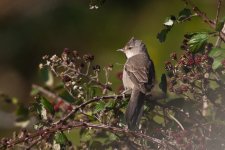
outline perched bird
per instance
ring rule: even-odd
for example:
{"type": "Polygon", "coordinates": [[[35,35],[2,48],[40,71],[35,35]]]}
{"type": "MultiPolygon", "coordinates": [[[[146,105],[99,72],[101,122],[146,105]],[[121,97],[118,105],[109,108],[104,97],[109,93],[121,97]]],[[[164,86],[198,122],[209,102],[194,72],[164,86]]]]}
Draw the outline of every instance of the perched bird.
{"type": "Polygon", "coordinates": [[[124,48],[118,50],[118,51],[122,51],[126,55],[127,59],[126,63],[124,65],[123,71],[123,75],[122,79],[125,90],[123,93],[124,94],[131,92],[131,95],[125,115],[126,121],[129,129],[134,130],[137,128],[141,118],[143,111],[144,102],[146,95],[150,92],[154,85],[155,76],[155,72],[154,65],[147,51],[147,49],[144,43],[140,40],[136,40],[133,36],[127,44],[126,44],[124,48]]]}

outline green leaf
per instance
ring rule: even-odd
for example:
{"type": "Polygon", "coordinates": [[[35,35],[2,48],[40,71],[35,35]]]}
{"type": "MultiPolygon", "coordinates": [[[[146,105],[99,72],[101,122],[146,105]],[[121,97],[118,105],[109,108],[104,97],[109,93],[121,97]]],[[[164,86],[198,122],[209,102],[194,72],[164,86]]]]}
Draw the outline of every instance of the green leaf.
{"type": "Polygon", "coordinates": [[[207,42],[209,35],[207,32],[201,32],[199,33],[193,33],[191,38],[187,44],[189,45],[190,50],[192,53],[196,53],[202,51],[204,48],[207,42]]]}
{"type": "Polygon", "coordinates": [[[219,21],[216,26],[216,31],[220,32],[222,29],[224,25],[225,21],[225,17],[219,21]]]}
{"type": "Polygon", "coordinates": [[[115,102],[114,104],[114,101],[110,101],[106,103],[105,107],[106,107],[110,108],[114,106],[115,102]]]}
{"type": "Polygon", "coordinates": [[[159,85],[160,89],[165,93],[167,93],[167,82],[166,75],[164,74],[162,74],[161,79],[161,81],[159,85]]]}
{"type": "Polygon", "coordinates": [[[59,96],[63,98],[63,99],[69,103],[74,103],[75,101],[73,97],[66,91],[63,91],[59,96]]]}
{"type": "Polygon", "coordinates": [[[40,101],[42,105],[43,105],[46,110],[47,110],[52,114],[54,114],[55,113],[53,105],[46,99],[44,97],[40,97],[40,101]]]}
{"type": "Polygon", "coordinates": [[[222,62],[225,58],[225,49],[221,48],[214,48],[210,51],[209,56],[213,58],[214,60],[212,67],[214,70],[220,68],[222,65],[221,61],[222,62]]]}
{"type": "Polygon", "coordinates": [[[167,27],[162,30],[157,34],[157,38],[161,43],[164,42],[165,42],[166,38],[166,37],[168,33],[171,29],[171,27],[167,27]]]}
{"type": "Polygon", "coordinates": [[[94,113],[96,113],[102,111],[105,107],[105,103],[102,101],[101,101],[97,103],[94,109],[94,113]]]}
{"type": "Polygon", "coordinates": [[[114,133],[108,132],[107,133],[108,137],[107,140],[113,141],[118,140],[118,135],[117,137],[114,133]]]}
{"type": "Polygon", "coordinates": [[[179,12],[178,20],[181,21],[185,20],[186,19],[192,15],[192,13],[190,9],[185,8],[179,12]]]}
{"type": "Polygon", "coordinates": [[[155,115],[153,118],[153,119],[156,123],[161,124],[165,123],[165,121],[163,117],[158,115],[155,115]]]}
{"type": "Polygon", "coordinates": [[[62,132],[57,132],[54,137],[54,139],[56,142],[56,143],[65,145],[68,141],[67,136],[62,132]]]}

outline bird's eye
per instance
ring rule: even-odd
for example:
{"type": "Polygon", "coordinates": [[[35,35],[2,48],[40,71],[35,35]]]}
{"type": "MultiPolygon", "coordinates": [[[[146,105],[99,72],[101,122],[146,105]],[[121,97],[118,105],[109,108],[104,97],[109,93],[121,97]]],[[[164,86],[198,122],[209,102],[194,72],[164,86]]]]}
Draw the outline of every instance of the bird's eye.
{"type": "Polygon", "coordinates": [[[130,50],[134,47],[130,46],[129,45],[128,50],[130,50]]]}

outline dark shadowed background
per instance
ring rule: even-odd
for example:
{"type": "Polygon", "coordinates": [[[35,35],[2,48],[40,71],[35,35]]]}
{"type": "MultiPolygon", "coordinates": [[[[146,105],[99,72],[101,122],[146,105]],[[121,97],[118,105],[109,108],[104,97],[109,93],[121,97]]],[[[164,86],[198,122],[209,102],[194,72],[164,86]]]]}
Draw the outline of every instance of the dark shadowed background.
{"type": "MultiPolygon", "coordinates": [[[[161,43],[156,39],[157,33],[163,28],[162,24],[167,16],[173,14],[177,15],[179,11],[183,9],[186,5],[180,0],[144,0],[140,1],[136,0],[107,0],[103,6],[96,10],[89,10],[89,0],[16,0],[0,0],[0,91],[14,97],[18,97],[23,102],[30,100],[29,94],[32,83],[39,83],[38,72],[38,65],[41,61],[42,56],[46,54],[59,54],[65,48],[95,54],[96,62],[102,65],[114,64],[115,68],[114,75],[121,70],[122,66],[116,63],[123,64],[125,60],[125,56],[115,50],[119,48],[123,47],[128,40],[133,36],[144,41],[155,64],[158,79],[164,71],[164,62],[169,58],[169,54],[173,51],[178,51],[183,38],[183,34],[187,32],[202,31],[208,30],[208,26],[202,23],[200,19],[196,18],[191,22],[179,25],[170,32],[166,43],[161,43]]],[[[206,0],[202,1],[198,0],[196,4],[201,9],[206,12],[209,17],[215,18],[216,6],[216,1],[210,0],[206,0]]],[[[116,88],[121,83],[113,74],[111,80],[116,88]]],[[[225,13],[223,9],[221,13],[225,13]]]]}

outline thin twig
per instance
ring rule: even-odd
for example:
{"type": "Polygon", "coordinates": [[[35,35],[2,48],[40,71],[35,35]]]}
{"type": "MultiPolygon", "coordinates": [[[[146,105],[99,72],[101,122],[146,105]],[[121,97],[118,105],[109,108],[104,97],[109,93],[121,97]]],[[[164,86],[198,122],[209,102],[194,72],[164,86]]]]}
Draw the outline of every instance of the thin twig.
{"type": "Polygon", "coordinates": [[[196,7],[192,1],[190,0],[183,0],[186,4],[191,6],[194,12],[198,14],[198,16],[200,16],[210,27],[215,28],[215,24],[213,20],[212,22],[212,20],[208,18],[208,16],[197,7],[196,7]]]}
{"type": "Polygon", "coordinates": [[[184,22],[194,17],[200,16],[197,14],[198,13],[191,15],[190,16],[186,18],[179,22],[184,22]]]}
{"type": "Polygon", "coordinates": [[[216,15],[215,24],[217,24],[218,23],[218,19],[220,14],[220,10],[222,2],[222,0],[217,0],[217,11],[216,15]]]}

